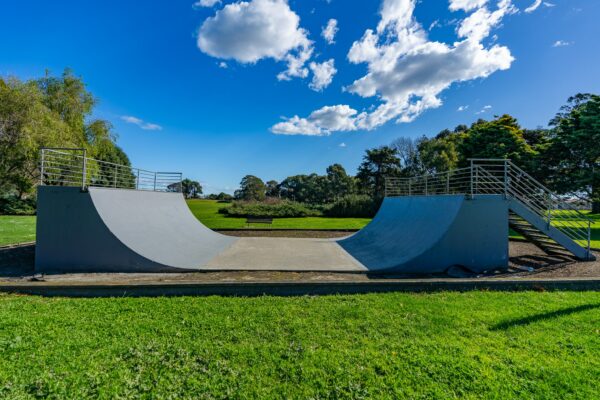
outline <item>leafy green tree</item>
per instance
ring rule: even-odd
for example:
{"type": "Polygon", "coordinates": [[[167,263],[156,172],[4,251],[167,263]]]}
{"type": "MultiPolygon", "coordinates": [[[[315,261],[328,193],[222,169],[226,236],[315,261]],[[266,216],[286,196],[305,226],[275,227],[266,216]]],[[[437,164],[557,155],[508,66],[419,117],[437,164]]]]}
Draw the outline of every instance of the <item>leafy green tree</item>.
{"type": "Polygon", "coordinates": [[[248,201],[261,201],[265,199],[266,195],[266,186],[263,181],[259,178],[255,176],[251,175],[246,175],[242,180],[240,184],[240,189],[236,191],[235,198],[248,201]]]}
{"type": "Polygon", "coordinates": [[[421,165],[421,169],[428,173],[442,172],[454,169],[458,166],[460,155],[457,148],[458,138],[454,133],[449,135],[440,136],[430,139],[424,138],[418,142],[418,152],[421,165]]]}
{"type": "Polygon", "coordinates": [[[326,176],[328,188],[327,189],[327,201],[333,201],[341,197],[355,193],[356,187],[354,178],[348,175],[342,165],[338,164],[333,164],[326,168],[326,176]]]}
{"type": "Polygon", "coordinates": [[[187,178],[182,180],[181,184],[183,193],[186,198],[199,198],[202,193],[202,187],[199,182],[191,180],[187,178]]]}
{"type": "Polygon", "coordinates": [[[459,146],[460,160],[460,164],[467,165],[469,158],[505,158],[510,159],[520,165],[525,165],[534,157],[536,153],[532,147],[528,144],[523,136],[523,131],[517,122],[515,118],[509,115],[504,115],[490,121],[480,120],[474,123],[466,133],[459,146]]]}
{"type": "MultiPolygon", "coordinates": [[[[89,120],[95,104],[93,96],[87,91],[81,78],[74,76],[70,70],[65,70],[61,77],[54,77],[47,74],[43,78],[24,82],[14,78],[6,79],[0,78],[0,195],[14,195],[20,198],[28,197],[39,180],[39,148],[44,147],[68,147],[85,148],[90,157],[129,166],[129,160],[123,151],[115,145],[116,135],[112,133],[112,127],[106,120],[89,120]]],[[[116,177],[119,185],[132,186],[134,177],[126,167],[117,175],[112,167],[105,171],[98,165],[88,165],[93,181],[110,180],[113,184],[116,177]]]]}
{"type": "Polygon", "coordinates": [[[278,182],[274,180],[269,180],[266,184],[266,196],[269,197],[274,197],[278,198],[281,194],[278,182]]]}
{"type": "Polygon", "coordinates": [[[586,198],[592,201],[592,212],[600,214],[600,96],[592,94],[578,94],[569,98],[567,103],[550,122],[550,126],[553,127],[550,147],[548,147],[545,159],[549,167],[548,175],[549,185],[560,193],[578,192],[584,194],[586,198]]]}
{"type": "Polygon", "coordinates": [[[388,146],[383,147],[367,150],[362,162],[358,169],[357,178],[359,183],[359,187],[362,192],[378,198],[385,196],[385,177],[400,176],[400,161],[397,155],[396,150],[388,146]]]}

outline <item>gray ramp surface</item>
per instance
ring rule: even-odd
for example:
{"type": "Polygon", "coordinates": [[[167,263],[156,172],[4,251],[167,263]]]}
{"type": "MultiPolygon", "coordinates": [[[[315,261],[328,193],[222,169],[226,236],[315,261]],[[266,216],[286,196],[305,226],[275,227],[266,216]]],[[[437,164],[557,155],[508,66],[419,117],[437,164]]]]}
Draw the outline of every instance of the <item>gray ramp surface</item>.
{"type": "Polygon", "coordinates": [[[177,268],[196,269],[206,264],[209,260],[232,244],[237,239],[212,231],[199,222],[189,209],[181,193],[149,192],[130,190],[120,190],[101,188],[90,188],[89,193],[96,209],[102,220],[113,234],[126,246],[133,251],[157,263],[177,268]]]}

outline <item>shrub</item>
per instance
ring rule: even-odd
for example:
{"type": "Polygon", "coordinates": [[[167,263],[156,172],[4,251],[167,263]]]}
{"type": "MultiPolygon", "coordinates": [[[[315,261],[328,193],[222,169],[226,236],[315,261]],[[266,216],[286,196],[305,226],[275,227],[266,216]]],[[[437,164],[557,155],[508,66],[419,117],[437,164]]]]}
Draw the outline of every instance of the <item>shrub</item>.
{"type": "Polygon", "coordinates": [[[219,213],[228,215],[234,217],[253,217],[264,218],[268,217],[273,218],[292,218],[314,216],[321,216],[322,214],[317,210],[310,208],[303,204],[290,201],[271,201],[267,203],[236,201],[230,207],[220,208],[219,213]]]}
{"type": "Polygon", "coordinates": [[[377,212],[381,204],[381,199],[374,199],[366,195],[347,195],[340,198],[330,205],[325,208],[324,214],[329,217],[355,217],[372,218],[377,212]]]}
{"type": "Polygon", "coordinates": [[[34,198],[20,199],[19,197],[12,195],[5,195],[0,197],[0,215],[34,215],[36,212],[36,199],[34,198]]]}

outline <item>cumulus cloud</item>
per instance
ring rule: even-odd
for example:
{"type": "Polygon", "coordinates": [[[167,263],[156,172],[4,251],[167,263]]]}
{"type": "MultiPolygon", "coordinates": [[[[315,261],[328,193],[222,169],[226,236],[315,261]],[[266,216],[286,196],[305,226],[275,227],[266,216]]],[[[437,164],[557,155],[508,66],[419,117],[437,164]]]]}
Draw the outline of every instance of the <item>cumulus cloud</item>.
{"type": "Polygon", "coordinates": [[[501,21],[503,17],[516,11],[510,0],[500,0],[491,12],[486,1],[450,1],[451,9],[474,10],[459,23],[457,31],[458,40],[450,44],[429,40],[426,32],[414,17],[416,0],[383,0],[377,29],[367,29],[360,40],[355,41],[348,53],[348,61],[357,64],[366,64],[368,73],[346,87],[347,91],[364,98],[374,98],[376,102],[370,109],[360,112],[346,105],[324,107],[312,113],[306,118],[295,116],[275,125],[272,129],[273,133],[292,134],[325,135],[335,131],[372,130],[392,120],[399,122],[410,122],[424,111],[441,105],[440,93],[455,83],[486,77],[497,71],[509,69],[514,59],[507,47],[496,44],[484,46],[482,42],[501,21]],[[340,124],[332,124],[330,119],[323,120],[319,117],[323,112],[340,124]]]}
{"type": "Polygon", "coordinates": [[[335,37],[339,29],[337,26],[338,23],[336,19],[329,19],[329,20],[326,26],[322,28],[322,30],[321,34],[328,44],[332,44],[335,43],[335,37]]]}
{"type": "Polygon", "coordinates": [[[358,112],[347,105],[335,105],[333,106],[326,106],[312,112],[308,118],[302,118],[295,116],[277,124],[272,127],[271,131],[276,134],[293,135],[311,135],[316,136],[327,135],[335,131],[352,131],[357,129],[355,122],[355,117],[358,112]]]}
{"type": "Polygon", "coordinates": [[[337,72],[337,70],[334,65],[334,59],[331,59],[325,62],[321,63],[310,62],[309,67],[313,73],[313,77],[312,81],[309,86],[312,89],[316,91],[321,91],[332,83],[333,77],[337,72]]]}
{"type": "Polygon", "coordinates": [[[305,63],[309,60],[313,52],[312,43],[307,37],[307,33],[300,25],[300,18],[289,6],[285,0],[254,0],[247,2],[238,2],[229,4],[204,21],[199,30],[197,44],[201,51],[213,57],[224,59],[231,59],[243,63],[255,63],[262,59],[269,58],[287,63],[287,69],[278,75],[278,79],[285,80],[295,77],[306,77],[308,73],[305,63]]]}
{"type": "Polygon", "coordinates": [[[195,3],[194,2],[194,7],[212,7],[217,4],[221,2],[221,0],[200,0],[195,3]]]}
{"type": "Polygon", "coordinates": [[[153,123],[149,123],[139,118],[132,116],[121,116],[121,119],[126,122],[132,124],[136,125],[142,129],[145,130],[162,130],[161,126],[153,123]]]}
{"type": "Polygon", "coordinates": [[[468,105],[462,105],[458,107],[457,111],[462,112],[462,111],[466,111],[469,107],[468,105]]]}

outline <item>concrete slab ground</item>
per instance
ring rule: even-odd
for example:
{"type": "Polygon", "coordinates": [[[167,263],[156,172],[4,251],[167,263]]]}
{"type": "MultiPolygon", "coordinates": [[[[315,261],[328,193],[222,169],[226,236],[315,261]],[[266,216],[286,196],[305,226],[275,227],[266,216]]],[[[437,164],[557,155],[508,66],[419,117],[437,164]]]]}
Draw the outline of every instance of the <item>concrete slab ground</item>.
{"type": "Polygon", "coordinates": [[[355,272],[368,271],[365,267],[357,261],[333,240],[329,239],[244,237],[234,242],[231,246],[211,260],[202,268],[206,270],[266,270],[355,272]]]}

